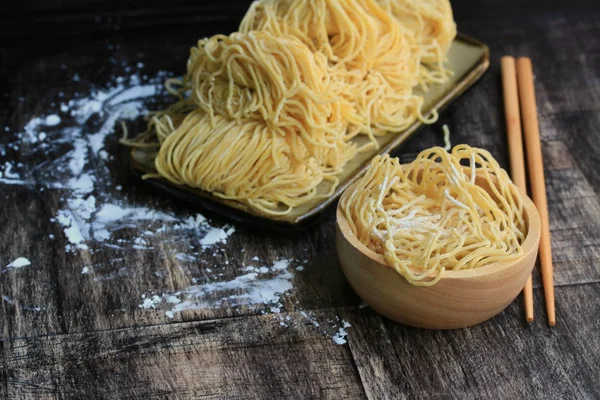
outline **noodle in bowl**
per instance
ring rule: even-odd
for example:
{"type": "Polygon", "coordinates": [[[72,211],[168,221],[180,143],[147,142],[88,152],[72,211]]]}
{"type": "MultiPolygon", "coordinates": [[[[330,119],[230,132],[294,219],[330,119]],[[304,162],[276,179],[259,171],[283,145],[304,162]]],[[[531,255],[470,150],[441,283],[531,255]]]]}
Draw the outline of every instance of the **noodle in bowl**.
{"type": "MultiPolygon", "coordinates": [[[[337,210],[337,235],[336,240],[338,255],[344,272],[352,287],[363,300],[376,311],[392,320],[416,327],[435,329],[451,329],[469,326],[482,322],[496,315],[512,302],[521,291],[535,264],[541,229],[539,215],[535,206],[525,193],[520,192],[523,202],[522,216],[526,229],[526,233],[520,245],[521,250],[519,256],[506,261],[494,262],[474,268],[457,270],[447,269],[440,276],[439,271],[430,271],[418,285],[413,284],[390,263],[384,255],[370,248],[357,236],[344,208],[361,182],[357,182],[346,190],[343,195],[337,210]]],[[[476,177],[476,183],[489,190],[486,179],[480,172],[476,177]]],[[[410,265],[410,272],[415,275],[423,275],[424,269],[416,265],[410,265]]],[[[411,169],[409,165],[402,165],[403,170],[411,169]]]]}

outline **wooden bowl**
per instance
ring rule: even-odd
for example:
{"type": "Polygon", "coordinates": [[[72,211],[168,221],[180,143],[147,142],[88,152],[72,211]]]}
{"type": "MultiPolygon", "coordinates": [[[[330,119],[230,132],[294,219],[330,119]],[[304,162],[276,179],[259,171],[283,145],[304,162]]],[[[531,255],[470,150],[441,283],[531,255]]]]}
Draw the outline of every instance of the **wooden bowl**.
{"type": "MultiPolygon", "coordinates": [[[[393,268],[387,264],[383,256],[372,251],[356,238],[350,227],[342,209],[339,204],[337,210],[337,232],[336,241],[338,254],[343,271],[354,290],[372,309],[390,319],[411,326],[432,329],[451,329],[467,327],[483,322],[497,315],[511,303],[522,290],[533,269],[537,255],[541,229],[540,216],[534,204],[526,194],[521,192],[524,200],[525,217],[528,225],[528,233],[522,246],[524,254],[520,259],[506,263],[497,263],[475,269],[454,271],[445,271],[442,277],[435,285],[427,287],[412,285],[393,268]]],[[[348,188],[342,196],[343,200],[354,188],[355,184],[348,188]]]]}

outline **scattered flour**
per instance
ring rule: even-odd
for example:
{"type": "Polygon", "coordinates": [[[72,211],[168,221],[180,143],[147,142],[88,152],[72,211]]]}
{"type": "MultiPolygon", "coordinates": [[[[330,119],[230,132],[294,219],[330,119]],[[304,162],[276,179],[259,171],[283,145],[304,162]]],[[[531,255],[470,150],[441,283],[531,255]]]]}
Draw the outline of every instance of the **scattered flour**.
{"type": "Polygon", "coordinates": [[[61,119],[58,115],[54,114],[50,115],[48,115],[45,119],[45,125],[50,127],[58,125],[61,121],[61,119]]]}
{"type": "Polygon", "coordinates": [[[114,86],[106,88],[92,88],[87,96],[78,96],[60,104],[60,114],[51,113],[31,119],[18,136],[21,143],[27,144],[28,152],[45,152],[59,151],[66,143],[72,148],[45,166],[30,166],[22,173],[15,172],[16,166],[10,162],[0,165],[0,184],[41,186],[40,190],[47,189],[58,189],[64,191],[62,206],[53,220],[60,225],[68,241],[66,251],[91,251],[101,246],[126,249],[149,250],[153,248],[147,238],[162,232],[195,232],[200,238],[200,246],[209,247],[225,243],[234,230],[233,226],[214,227],[201,215],[182,217],[171,212],[158,210],[132,204],[112,180],[106,164],[111,157],[105,147],[108,136],[114,144],[120,135],[116,132],[118,121],[135,119],[146,114],[150,104],[161,91],[167,73],[159,72],[154,78],[145,79],[136,74],[126,77],[116,77],[114,86]],[[144,238],[136,237],[130,243],[116,242],[115,233],[125,228],[138,229],[147,224],[152,226],[144,231],[144,238]]]}
{"type": "Polygon", "coordinates": [[[200,240],[200,244],[205,247],[211,246],[215,244],[220,242],[224,242],[228,237],[227,233],[224,229],[218,228],[211,228],[205,236],[200,240]]]}
{"type": "Polygon", "coordinates": [[[12,169],[13,169],[14,165],[9,162],[5,162],[4,166],[3,175],[5,178],[10,179],[19,179],[20,175],[16,173],[14,173],[12,169]]]}
{"type": "Polygon", "coordinates": [[[188,253],[177,253],[175,256],[176,259],[183,262],[190,261],[188,262],[193,262],[198,261],[198,258],[195,256],[188,253]]]}
{"type": "Polygon", "coordinates": [[[305,318],[311,322],[316,328],[320,327],[320,325],[318,321],[313,317],[308,315],[305,311],[300,311],[300,314],[305,318]]]}
{"type": "MultiPolygon", "coordinates": [[[[165,316],[171,319],[181,312],[191,310],[197,311],[222,307],[243,307],[253,309],[262,313],[268,313],[278,320],[281,327],[285,328],[293,326],[298,323],[290,314],[284,313],[285,307],[281,297],[293,291],[294,265],[298,263],[293,260],[281,259],[268,266],[246,266],[239,269],[239,274],[231,279],[201,282],[206,278],[192,278],[193,285],[172,293],[150,293],[142,295],[142,302],[137,306],[141,309],[161,310],[165,316]]],[[[350,327],[350,323],[337,319],[320,321],[312,312],[302,310],[296,304],[294,308],[298,314],[335,343],[341,345],[345,344],[347,335],[346,328],[350,327]]],[[[179,260],[190,260],[189,256],[184,253],[178,253],[175,258],[179,260]]],[[[204,272],[211,272],[210,268],[205,268],[204,272]]]]}
{"type": "Polygon", "coordinates": [[[339,329],[332,337],[333,341],[337,344],[342,345],[348,342],[347,341],[346,338],[348,334],[345,329],[351,326],[348,322],[344,321],[343,320],[343,325],[339,329]]]}
{"type": "Polygon", "coordinates": [[[65,249],[69,251],[75,248],[78,248],[82,250],[87,250],[88,247],[85,243],[85,239],[89,237],[89,228],[84,224],[79,224],[73,212],[69,210],[59,210],[56,220],[63,228],[64,233],[69,243],[65,249]]]}
{"type": "Polygon", "coordinates": [[[153,309],[157,307],[162,301],[161,297],[155,295],[153,296],[148,298],[144,298],[143,302],[139,306],[139,308],[148,309],[153,309]]]}
{"type": "Polygon", "coordinates": [[[171,308],[164,312],[169,318],[173,318],[174,314],[186,310],[198,310],[217,307],[226,304],[233,307],[242,306],[250,307],[267,306],[274,312],[279,312],[283,306],[280,301],[283,294],[293,289],[292,281],[293,273],[288,270],[289,260],[279,260],[269,267],[252,268],[251,272],[245,268],[241,271],[248,272],[229,280],[192,285],[175,293],[168,293],[148,295],[143,295],[143,301],[139,308],[156,308],[160,305],[165,305],[171,308]]]}
{"type": "MultiPolygon", "coordinates": [[[[119,121],[136,119],[147,113],[157,95],[163,91],[163,81],[170,75],[160,71],[156,76],[149,78],[134,75],[116,78],[111,86],[102,88],[92,87],[88,94],[78,94],[72,99],[63,101],[55,112],[32,118],[18,135],[18,141],[0,146],[0,155],[6,155],[8,150],[18,152],[23,164],[9,161],[0,164],[0,184],[29,186],[37,190],[61,190],[60,209],[51,221],[60,227],[67,241],[65,251],[77,253],[81,251],[94,252],[110,249],[152,251],[158,243],[176,242],[183,237],[197,237],[200,248],[216,255],[236,230],[232,225],[214,226],[201,214],[182,215],[165,208],[154,208],[138,204],[129,197],[111,174],[108,166],[113,158],[113,150],[120,134],[117,130],[119,121]],[[38,165],[27,163],[27,158],[40,159],[35,153],[50,155],[50,160],[38,165]],[[137,232],[132,239],[122,239],[119,231],[129,229],[127,237],[131,237],[131,232],[137,232]]],[[[204,268],[206,275],[192,278],[193,285],[174,293],[156,293],[142,296],[141,310],[160,309],[169,319],[185,310],[199,310],[221,306],[248,307],[263,313],[269,312],[278,318],[282,327],[291,326],[298,322],[284,312],[283,296],[293,290],[294,273],[302,271],[303,267],[293,260],[281,259],[270,265],[241,267],[237,276],[224,279],[222,272],[204,268]]],[[[106,265],[83,266],[81,273],[94,281],[129,277],[129,267],[122,265],[122,259],[114,259],[106,265]]],[[[318,321],[315,317],[293,305],[301,316],[340,345],[346,342],[345,324],[340,328],[339,321],[318,321]]],[[[196,251],[175,253],[174,258],[181,262],[200,262],[202,258],[196,251]]],[[[9,264],[5,270],[23,267],[30,264],[28,260],[21,257],[9,264]]],[[[165,279],[166,271],[155,273],[157,279],[165,279]]],[[[41,307],[28,307],[27,310],[42,311],[41,307]]],[[[12,300],[3,295],[4,301],[12,304],[12,300]]],[[[252,262],[260,262],[259,257],[251,257],[252,262]]]]}
{"type": "Polygon", "coordinates": [[[6,266],[6,269],[16,269],[31,265],[31,263],[28,259],[23,257],[19,257],[12,262],[6,266]]]}

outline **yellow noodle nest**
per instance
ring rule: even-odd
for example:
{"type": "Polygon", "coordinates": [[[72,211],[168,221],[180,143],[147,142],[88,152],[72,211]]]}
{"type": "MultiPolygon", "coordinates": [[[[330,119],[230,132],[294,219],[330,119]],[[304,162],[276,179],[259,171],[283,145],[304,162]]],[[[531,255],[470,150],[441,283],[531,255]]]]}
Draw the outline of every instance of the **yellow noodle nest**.
{"type": "Polygon", "coordinates": [[[299,163],[293,153],[298,151],[302,144],[292,144],[291,135],[281,135],[268,128],[265,124],[257,121],[246,121],[240,123],[217,114],[211,124],[209,115],[197,109],[188,114],[181,124],[170,134],[166,137],[160,148],[155,164],[160,175],[175,183],[196,186],[196,182],[202,182],[203,188],[222,198],[245,201],[258,209],[273,212],[281,203],[288,207],[281,212],[286,213],[289,208],[302,204],[306,197],[312,198],[316,197],[316,187],[325,178],[322,170],[313,158],[299,163]]]}
{"type": "Polygon", "coordinates": [[[436,114],[426,119],[421,113],[423,98],[414,92],[415,87],[446,80],[449,74],[443,67],[446,52],[454,34],[446,27],[454,25],[448,0],[428,0],[426,6],[415,6],[411,0],[399,0],[389,4],[382,0],[261,0],[253,3],[240,25],[240,31],[227,36],[217,35],[200,41],[192,48],[186,74],[182,81],[168,80],[167,87],[180,100],[167,109],[151,115],[147,131],[134,140],[123,140],[128,146],[159,146],[155,162],[158,175],[172,182],[206,190],[219,197],[238,200],[269,214],[284,214],[321,196],[328,196],[327,190],[316,192],[320,182],[330,182],[329,193],[338,185],[336,176],[358,152],[377,145],[374,136],[403,131],[418,119],[429,124],[437,118],[436,114]],[[360,148],[351,140],[358,135],[368,135],[370,143],[360,148]],[[404,14],[397,12],[398,4],[405,4],[404,14]]]}
{"type": "MultiPolygon", "coordinates": [[[[267,31],[278,37],[288,35],[295,36],[313,52],[324,54],[331,64],[350,70],[376,69],[386,62],[390,63],[404,52],[410,49],[411,44],[407,44],[403,27],[396,21],[391,13],[387,12],[373,0],[261,0],[253,3],[241,23],[240,32],[267,31]]],[[[403,73],[391,68],[390,74],[400,80],[403,73]]],[[[406,66],[396,66],[401,69],[406,66]]]]}
{"type": "Polygon", "coordinates": [[[492,264],[511,261],[522,256],[521,245],[525,238],[527,230],[523,215],[523,199],[507,174],[487,151],[459,144],[449,153],[440,147],[424,150],[406,169],[400,165],[398,159],[387,156],[377,157],[373,160],[365,176],[359,180],[352,192],[344,200],[342,207],[353,232],[361,242],[374,251],[384,256],[387,262],[412,284],[423,286],[434,285],[442,276],[444,271],[476,268],[492,264]]]}
{"type": "Polygon", "coordinates": [[[248,118],[264,120],[274,127],[295,125],[299,129],[320,128],[329,123],[328,118],[332,113],[332,96],[329,90],[326,59],[322,54],[312,52],[300,42],[289,36],[276,37],[266,32],[259,32],[234,33],[229,36],[219,35],[199,41],[198,46],[191,49],[186,79],[192,92],[193,99],[199,107],[213,116],[219,114],[238,120],[248,118]]]}
{"type": "Polygon", "coordinates": [[[267,32],[256,31],[247,33],[234,33],[229,36],[219,35],[199,41],[198,47],[192,48],[189,62],[185,88],[191,89],[193,100],[199,108],[209,114],[214,125],[215,115],[221,115],[237,121],[236,129],[248,119],[260,121],[277,134],[290,136],[290,140],[301,144],[292,146],[291,150],[300,162],[306,158],[305,150],[327,171],[339,172],[342,167],[355,153],[355,147],[346,141],[340,133],[344,131],[344,123],[340,114],[340,103],[331,89],[326,68],[327,62],[322,54],[314,53],[292,36],[274,36],[267,32]]]}
{"type": "Polygon", "coordinates": [[[452,41],[456,35],[456,25],[453,20],[453,15],[450,2],[446,0],[377,0],[385,10],[389,12],[416,35],[417,39],[422,46],[426,47],[423,61],[428,62],[439,62],[437,55],[440,51],[444,55],[448,50],[452,41]]]}
{"type": "MultiPolygon", "coordinates": [[[[438,55],[438,65],[427,68],[437,70],[427,74],[422,72],[421,59],[423,53],[422,32],[413,32],[411,27],[402,25],[394,16],[391,8],[387,11],[376,0],[261,0],[253,3],[240,26],[240,31],[264,30],[277,35],[291,35],[297,37],[313,51],[325,54],[329,61],[329,72],[336,92],[340,93],[348,107],[343,108],[343,119],[349,122],[349,137],[362,133],[372,135],[403,131],[417,119],[428,122],[421,114],[422,97],[412,93],[416,85],[431,83],[430,75],[438,77],[437,82],[447,79],[447,72],[441,67],[446,51],[440,51],[438,55]]],[[[452,20],[452,13],[438,17],[452,20]]]]}

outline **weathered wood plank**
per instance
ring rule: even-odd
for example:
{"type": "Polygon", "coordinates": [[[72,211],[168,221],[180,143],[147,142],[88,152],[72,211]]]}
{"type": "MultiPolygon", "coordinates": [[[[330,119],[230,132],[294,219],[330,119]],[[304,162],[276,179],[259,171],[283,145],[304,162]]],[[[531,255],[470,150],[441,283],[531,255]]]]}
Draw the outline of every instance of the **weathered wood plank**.
{"type": "MultiPolygon", "coordinates": [[[[0,275],[2,294],[16,300],[17,306],[2,304],[2,337],[21,337],[39,334],[92,331],[139,325],[159,324],[169,321],[163,312],[138,309],[143,294],[175,292],[190,286],[195,279],[203,282],[213,276],[206,269],[222,268],[220,280],[232,280],[255,255],[268,265],[281,258],[308,259],[309,263],[294,279],[294,290],[285,298],[287,312],[297,303],[306,310],[356,304],[357,300],[341,275],[335,254],[333,214],[330,209],[325,222],[304,232],[286,236],[239,227],[221,253],[202,253],[201,262],[183,264],[174,257],[178,253],[201,251],[197,238],[189,237],[166,243],[170,238],[158,238],[153,251],[103,249],[90,254],[64,254],[64,234],[48,221],[60,207],[61,191],[30,192],[27,188],[0,185],[9,212],[1,216],[3,265],[20,256],[29,256],[35,264],[27,269],[0,275]],[[88,275],[80,275],[86,265],[92,272],[88,275]],[[50,240],[42,234],[52,233],[56,239],[50,240]],[[44,306],[40,312],[24,309],[44,306]]],[[[491,44],[494,61],[507,52],[536,55],[535,66],[543,65],[550,56],[554,67],[536,70],[546,164],[556,268],[556,284],[564,285],[598,281],[600,272],[595,266],[600,254],[600,243],[596,240],[600,215],[597,194],[600,183],[595,172],[594,152],[584,151],[597,145],[598,113],[589,111],[581,116],[573,111],[593,104],[597,43],[580,44],[590,55],[575,61],[587,79],[573,76],[569,59],[562,56],[554,60],[555,51],[537,51],[551,28],[541,18],[525,28],[516,29],[508,16],[484,23],[466,6],[458,5],[457,16],[459,27],[491,44]],[[568,78],[570,86],[560,82],[568,78]]],[[[34,54],[16,46],[11,49],[6,72],[16,74],[2,81],[5,86],[10,80],[10,96],[3,97],[0,115],[5,116],[12,131],[17,131],[33,116],[44,113],[62,90],[66,99],[76,92],[84,92],[91,83],[102,85],[109,76],[123,74],[123,66],[143,61],[149,73],[162,69],[183,72],[189,46],[198,38],[224,29],[218,21],[201,25],[189,21],[176,28],[153,32],[131,30],[127,35],[114,30],[101,39],[90,39],[86,35],[69,37],[47,37],[47,46],[34,54]],[[76,71],[82,79],[78,83],[70,79],[76,71]],[[170,43],[166,47],[155,43],[170,43]]],[[[453,142],[486,147],[506,166],[507,162],[503,115],[497,63],[493,63],[490,71],[479,84],[442,114],[440,122],[424,130],[400,152],[402,160],[409,161],[423,148],[442,144],[441,124],[449,124],[453,142]]],[[[136,181],[124,166],[128,163],[127,152],[112,137],[107,140],[106,150],[117,158],[109,164],[109,173],[124,189],[124,196],[136,204],[186,215],[190,210],[185,204],[160,197],[136,181]]],[[[582,31],[591,37],[600,30],[591,14],[572,24],[550,13],[550,20],[560,26],[560,41],[576,41],[582,31]]],[[[175,320],[209,319],[260,313],[267,309],[235,309],[225,305],[175,315],[175,320]]],[[[146,17],[141,13],[134,17],[157,25],[156,13],[146,17]]],[[[135,237],[140,232],[124,230],[122,238],[135,237]]],[[[6,157],[10,160],[21,155],[11,150],[6,157]]],[[[133,127],[141,130],[143,123],[139,120],[133,127]]],[[[216,219],[217,226],[226,222],[216,219]]]]}
{"type": "Polygon", "coordinates": [[[444,398],[480,399],[549,398],[597,398],[600,394],[600,382],[596,379],[600,360],[600,344],[595,333],[600,329],[600,304],[596,300],[600,294],[600,283],[582,286],[560,287],[556,289],[558,325],[554,328],[548,328],[544,317],[543,296],[541,289],[535,290],[535,306],[536,320],[530,326],[525,323],[520,299],[495,318],[472,328],[449,331],[427,331],[403,326],[377,316],[369,309],[349,312],[345,315],[352,325],[349,343],[367,395],[371,398],[420,398],[425,399],[444,398]]]}
{"type": "MultiPolygon", "coordinates": [[[[597,167],[600,160],[600,145],[596,139],[597,134],[597,128],[600,123],[600,111],[582,111],[580,112],[571,112],[553,116],[545,120],[545,124],[549,124],[553,127],[547,130],[562,137],[571,157],[577,162],[577,167],[584,175],[588,182],[592,185],[593,189],[597,196],[600,196],[600,172],[597,167]]],[[[595,70],[600,70],[600,67],[595,70]]]]}
{"type": "MultiPolygon", "coordinates": [[[[549,199],[556,285],[559,325],[552,332],[546,328],[540,290],[536,292],[536,322],[525,327],[520,299],[498,318],[473,329],[449,332],[427,332],[394,325],[365,310],[355,309],[360,302],[343,278],[335,254],[333,213],[330,209],[324,222],[296,235],[281,235],[239,227],[220,250],[203,252],[196,236],[154,238],[154,250],[116,249],[66,254],[64,233],[49,221],[63,204],[63,191],[0,184],[5,213],[0,213],[0,269],[20,255],[30,258],[32,266],[0,273],[0,293],[10,300],[0,300],[0,340],[21,338],[15,341],[0,341],[0,398],[75,398],[84,396],[161,398],[222,397],[224,393],[240,397],[363,397],[379,398],[420,397],[508,398],[513,397],[598,397],[600,393],[594,374],[600,361],[597,341],[600,247],[600,175],[598,169],[600,110],[600,41],[590,39],[600,35],[599,10],[590,2],[520,2],[518,6],[495,0],[482,7],[469,2],[454,2],[458,29],[490,44],[493,65],[481,82],[442,114],[439,123],[425,129],[400,152],[402,161],[410,161],[421,149],[442,144],[442,123],[450,126],[452,144],[465,143],[488,148],[504,167],[508,165],[498,59],[506,53],[533,57],[549,199]],[[208,282],[228,282],[240,276],[256,255],[264,266],[283,258],[309,260],[302,272],[290,267],[293,287],[281,298],[281,311],[293,313],[295,324],[310,321],[298,312],[311,310],[314,318],[334,318],[331,312],[318,310],[341,306],[353,326],[349,331],[350,348],[359,372],[354,367],[347,348],[335,346],[312,326],[279,329],[280,314],[269,315],[271,305],[233,307],[227,302],[216,304],[217,294],[206,294],[209,306],[166,317],[164,304],[155,310],[139,308],[143,295],[171,293],[208,282]],[[198,262],[180,262],[176,254],[200,252],[198,262]],[[80,274],[87,265],[91,273],[80,274]]],[[[91,85],[104,86],[110,76],[125,75],[124,68],[143,61],[145,74],[163,70],[183,73],[189,48],[199,37],[234,30],[246,2],[239,0],[229,4],[183,2],[169,10],[121,11],[135,5],[130,1],[113,10],[114,2],[96,2],[83,13],[0,16],[0,34],[9,45],[0,47],[3,67],[0,71],[0,144],[6,144],[31,118],[44,113],[76,92],[85,93],[91,85]],[[102,10],[98,19],[93,10],[102,10]]],[[[132,204],[189,216],[189,206],[157,195],[136,181],[126,168],[128,156],[112,136],[105,147],[114,157],[107,172],[132,204]]],[[[20,160],[33,167],[61,155],[52,153],[25,160],[26,149],[9,150],[0,162],[20,160]]],[[[139,236],[139,230],[123,229],[123,240],[139,236]]],[[[220,227],[226,222],[214,217],[213,224],[220,227]]],[[[144,125],[139,120],[130,127],[139,130],[144,125]]]]}
{"type": "Polygon", "coordinates": [[[0,317],[0,338],[10,337],[12,332],[18,335],[22,334],[39,335],[64,332],[66,328],[63,324],[62,311],[64,293],[57,280],[60,266],[67,264],[62,249],[54,246],[48,236],[53,230],[56,235],[62,233],[50,224],[49,210],[57,203],[46,194],[25,188],[16,186],[7,191],[5,186],[2,191],[6,212],[0,214],[1,237],[0,250],[0,317]],[[26,257],[31,261],[32,266],[6,271],[5,266],[19,257],[26,257]]]}
{"type": "Polygon", "coordinates": [[[67,398],[176,398],[180,399],[197,398],[363,398],[364,394],[348,347],[336,345],[311,325],[299,324],[294,327],[281,327],[278,321],[268,316],[227,319],[194,323],[185,323],[83,334],[60,335],[4,342],[4,356],[7,360],[8,398],[23,399],[52,397],[67,398]]]}
{"type": "MultiPolygon", "coordinates": [[[[43,395],[72,398],[85,394],[107,398],[157,396],[176,398],[265,398],[266,394],[287,397],[355,398],[364,396],[359,380],[369,398],[533,398],[551,398],[557,396],[595,399],[600,393],[600,384],[595,378],[600,356],[600,345],[593,334],[599,329],[600,304],[593,301],[600,293],[600,284],[557,288],[557,310],[561,324],[550,330],[541,317],[532,326],[526,326],[521,320],[522,308],[518,301],[496,318],[473,328],[451,331],[429,331],[409,328],[381,318],[368,309],[348,308],[343,315],[351,322],[349,347],[335,345],[311,326],[300,324],[293,327],[280,327],[278,321],[268,316],[185,323],[91,333],[62,335],[3,342],[9,398],[38,398],[43,395]]],[[[536,314],[542,316],[543,294],[536,290],[536,314]]]]}
{"type": "Polygon", "coordinates": [[[5,353],[4,348],[4,342],[0,340],[0,399],[8,399],[8,368],[5,361],[4,354],[5,353]]]}
{"type": "MultiPolygon", "coordinates": [[[[215,257],[210,252],[194,262],[181,262],[174,256],[180,251],[184,252],[192,245],[192,251],[202,251],[193,237],[170,246],[170,250],[116,252],[106,249],[89,254],[64,253],[65,244],[61,230],[49,223],[50,217],[39,204],[41,198],[30,199],[30,191],[19,188],[9,194],[11,204],[28,204],[27,208],[16,207],[0,217],[8,231],[45,232],[39,236],[19,235],[20,246],[5,240],[6,250],[0,260],[0,264],[6,265],[17,257],[26,256],[33,262],[31,266],[0,273],[0,295],[5,296],[0,309],[3,321],[0,332],[1,338],[15,338],[51,334],[113,329],[137,325],[149,325],[172,321],[164,313],[170,307],[161,307],[157,310],[140,308],[144,295],[176,293],[196,284],[218,281],[229,282],[246,273],[243,269],[248,265],[273,265],[279,258],[297,259],[289,269],[294,275],[292,289],[284,296],[283,311],[292,311],[298,307],[303,310],[358,304],[358,299],[347,283],[340,269],[335,251],[325,250],[323,244],[333,247],[333,224],[326,223],[299,234],[290,236],[264,236],[255,243],[252,239],[244,243],[244,238],[256,237],[254,232],[239,228],[237,232],[215,257]],[[88,265],[91,272],[82,275],[81,270],[88,265]],[[48,239],[47,232],[52,232],[56,239],[48,239]],[[293,270],[302,261],[302,271],[293,270]],[[41,230],[34,226],[40,223],[46,226],[41,230]],[[35,210],[42,214],[28,213],[28,209],[35,210]],[[260,262],[251,259],[260,256],[260,262]],[[223,276],[217,276],[216,269],[223,276]]],[[[205,293],[201,299],[211,305],[174,315],[173,320],[195,320],[259,314],[270,311],[268,304],[259,304],[255,307],[231,307],[229,303],[217,304],[223,293],[205,293]]]]}
{"type": "Polygon", "coordinates": [[[344,316],[352,323],[351,338],[348,343],[354,359],[366,394],[369,399],[400,399],[409,398],[410,391],[410,383],[406,380],[406,375],[401,369],[397,358],[383,318],[369,309],[350,308],[345,310],[344,316]]]}

